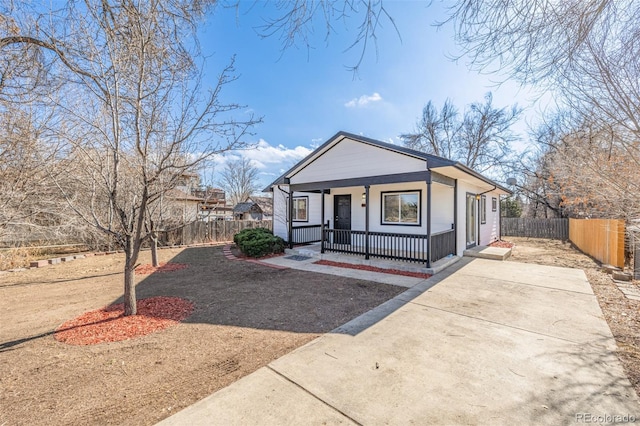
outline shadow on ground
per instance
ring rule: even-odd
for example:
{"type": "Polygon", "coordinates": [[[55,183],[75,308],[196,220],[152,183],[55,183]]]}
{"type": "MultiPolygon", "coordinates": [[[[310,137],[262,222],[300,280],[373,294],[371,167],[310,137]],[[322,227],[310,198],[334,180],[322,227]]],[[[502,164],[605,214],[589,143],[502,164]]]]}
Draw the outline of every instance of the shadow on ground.
{"type": "MultiPolygon", "coordinates": [[[[189,265],[187,269],[168,272],[156,272],[147,276],[137,276],[138,283],[136,289],[138,300],[156,296],[175,296],[189,300],[195,304],[194,312],[183,322],[230,326],[301,333],[325,333],[372,309],[406,290],[405,288],[349,278],[290,269],[283,270],[240,260],[225,259],[221,247],[198,247],[185,249],[171,259],[169,263],[183,263],[189,265]]],[[[0,353],[28,341],[52,335],[55,331],[51,330],[0,343],[0,353]]],[[[103,278],[112,275],[114,280],[122,280],[121,273],[101,274],[103,278]]],[[[60,284],[60,280],[55,280],[41,285],[60,284]]],[[[118,297],[111,304],[122,303],[123,297],[118,297]]],[[[77,278],[66,281],[79,281],[86,278],[77,278]]],[[[39,283],[19,284],[19,286],[34,285],[39,283]]]]}
{"type": "MultiPolygon", "coordinates": [[[[191,300],[195,305],[194,313],[184,322],[191,323],[205,323],[262,329],[287,331],[303,333],[324,333],[375,307],[401,293],[405,288],[342,277],[289,269],[281,270],[245,261],[225,259],[219,247],[186,248],[169,262],[189,264],[187,269],[165,273],[155,273],[143,279],[137,286],[137,298],[141,299],[156,296],[176,296],[191,300]]],[[[120,298],[113,303],[123,302],[120,298]]]]}

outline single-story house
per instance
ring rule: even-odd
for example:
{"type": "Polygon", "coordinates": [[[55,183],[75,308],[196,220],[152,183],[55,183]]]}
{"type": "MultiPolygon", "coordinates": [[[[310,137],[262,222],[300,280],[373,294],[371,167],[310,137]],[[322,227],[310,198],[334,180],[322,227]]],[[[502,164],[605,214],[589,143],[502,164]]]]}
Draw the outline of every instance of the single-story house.
{"type": "Polygon", "coordinates": [[[428,267],[434,262],[451,255],[462,256],[465,249],[478,245],[486,245],[500,238],[500,197],[512,193],[508,189],[458,162],[346,132],[339,132],[277,179],[264,191],[273,191],[273,229],[275,234],[285,239],[291,248],[295,244],[320,242],[322,252],[335,252],[361,255],[368,259],[372,257],[422,262],[428,267]]]}
{"type": "Polygon", "coordinates": [[[258,203],[251,201],[236,204],[233,210],[234,219],[239,220],[263,220],[263,212],[261,208],[258,203]]]}

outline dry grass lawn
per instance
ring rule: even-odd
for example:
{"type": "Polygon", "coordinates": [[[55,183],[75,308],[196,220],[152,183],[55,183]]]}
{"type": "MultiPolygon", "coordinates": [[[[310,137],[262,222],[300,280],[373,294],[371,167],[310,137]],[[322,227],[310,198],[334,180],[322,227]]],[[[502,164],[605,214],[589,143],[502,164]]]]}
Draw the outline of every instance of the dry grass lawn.
{"type": "MultiPolygon", "coordinates": [[[[88,258],[69,263],[0,276],[0,425],[107,424],[150,425],[201,399],[302,345],[399,294],[404,288],[352,279],[293,270],[278,270],[251,263],[224,259],[221,247],[161,250],[161,260],[189,264],[189,269],[138,277],[137,298],[156,296],[179,296],[195,303],[195,311],[184,322],[165,330],[132,340],[88,346],[73,346],[56,341],[51,334],[60,324],[85,312],[121,301],[123,255],[116,255],[88,258]]],[[[148,253],[144,253],[140,263],[149,263],[148,253]]]]}

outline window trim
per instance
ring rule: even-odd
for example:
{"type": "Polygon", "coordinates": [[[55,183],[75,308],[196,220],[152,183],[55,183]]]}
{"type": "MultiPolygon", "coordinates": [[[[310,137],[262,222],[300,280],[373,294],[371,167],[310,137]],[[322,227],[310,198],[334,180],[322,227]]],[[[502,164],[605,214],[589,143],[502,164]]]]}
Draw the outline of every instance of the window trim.
{"type": "Polygon", "coordinates": [[[419,227],[422,226],[422,190],[418,189],[413,189],[409,190],[401,190],[385,191],[381,191],[380,196],[380,226],[415,226],[419,227]],[[385,222],[384,219],[385,195],[400,195],[403,194],[418,194],[418,200],[417,223],[389,222],[385,222]]]}
{"type": "Polygon", "coordinates": [[[307,223],[309,222],[309,197],[307,196],[294,196],[293,199],[293,204],[294,204],[292,213],[293,217],[292,218],[292,222],[296,222],[307,223]],[[295,204],[296,200],[299,200],[304,198],[305,202],[306,220],[297,219],[296,216],[297,208],[296,210],[295,204]]]}
{"type": "Polygon", "coordinates": [[[492,197],[492,212],[496,212],[497,210],[497,199],[496,197],[492,197]]]}
{"type": "Polygon", "coordinates": [[[486,224],[487,220],[487,208],[486,197],[485,195],[481,195],[480,204],[480,214],[481,224],[486,224]]]}

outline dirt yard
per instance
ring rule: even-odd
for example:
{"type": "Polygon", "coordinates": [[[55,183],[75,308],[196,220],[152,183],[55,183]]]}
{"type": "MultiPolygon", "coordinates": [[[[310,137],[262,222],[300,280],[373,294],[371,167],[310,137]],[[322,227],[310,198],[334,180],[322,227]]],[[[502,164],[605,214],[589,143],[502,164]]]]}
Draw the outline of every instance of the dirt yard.
{"type": "Polygon", "coordinates": [[[617,287],[609,275],[602,271],[598,263],[571,246],[571,244],[555,240],[511,237],[504,237],[509,241],[515,243],[510,260],[520,262],[577,268],[584,270],[618,346],[618,355],[636,392],[640,395],[640,302],[627,299],[617,287]]]}
{"type": "MultiPolygon", "coordinates": [[[[221,246],[196,248],[162,250],[160,261],[189,264],[187,269],[138,277],[137,297],[175,296],[191,300],[196,305],[193,314],[177,326],[133,340],[88,346],[73,346],[58,342],[52,336],[53,330],[62,323],[85,312],[121,301],[123,255],[116,255],[87,258],[69,263],[0,276],[0,425],[75,424],[117,424],[150,425],[199,400],[402,292],[404,288],[294,270],[278,270],[247,262],[224,259],[221,246]]],[[[144,253],[140,263],[149,263],[148,253],[144,253]]]]}

